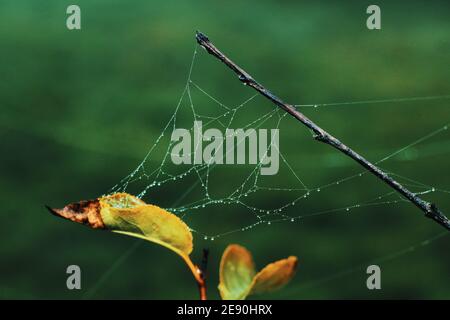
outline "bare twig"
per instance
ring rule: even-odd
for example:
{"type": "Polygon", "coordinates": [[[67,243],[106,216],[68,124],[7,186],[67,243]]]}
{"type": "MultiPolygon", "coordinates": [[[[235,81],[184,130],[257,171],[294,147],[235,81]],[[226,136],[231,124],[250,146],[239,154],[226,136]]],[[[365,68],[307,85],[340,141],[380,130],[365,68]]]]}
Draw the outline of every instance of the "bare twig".
{"type": "Polygon", "coordinates": [[[200,268],[196,267],[198,268],[199,275],[198,279],[196,276],[196,278],[198,284],[200,295],[200,300],[207,300],[206,280],[207,274],[207,267],[209,251],[208,249],[203,249],[203,253],[202,257],[201,266],[200,268]]]}
{"type": "Polygon", "coordinates": [[[196,41],[210,54],[217,58],[238,75],[239,80],[245,85],[249,86],[281,108],[295,118],[312,131],[316,140],[322,142],[331,146],[348,156],[368,170],[406,198],[425,213],[425,216],[435,221],[450,231],[450,220],[433,204],[422,199],[418,196],[393,179],[385,172],[334,137],[326,131],[317,125],[303,114],[296,109],[293,105],[287,104],[256,81],[245,71],[232,61],[213,45],[206,35],[200,32],[196,32],[196,41]]]}
{"type": "Polygon", "coordinates": [[[202,276],[205,280],[207,276],[207,269],[209,253],[209,249],[208,248],[204,248],[202,254],[201,268],[202,272],[202,276]]]}

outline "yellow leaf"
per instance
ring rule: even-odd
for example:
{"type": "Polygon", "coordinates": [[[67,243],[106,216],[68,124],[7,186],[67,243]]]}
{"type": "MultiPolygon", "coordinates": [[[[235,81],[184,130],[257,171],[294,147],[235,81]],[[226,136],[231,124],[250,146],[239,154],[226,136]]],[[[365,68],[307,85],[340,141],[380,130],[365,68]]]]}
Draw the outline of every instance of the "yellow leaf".
{"type": "Polygon", "coordinates": [[[219,291],[223,300],[237,300],[244,299],[249,295],[272,291],[280,288],[291,280],[294,275],[297,263],[297,258],[293,256],[275,262],[268,265],[256,274],[254,263],[251,253],[243,247],[235,244],[232,244],[225,250],[220,263],[220,278],[219,291]]]}
{"type": "Polygon", "coordinates": [[[192,252],[193,246],[193,241],[192,234],[186,224],[175,215],[154,205],[146,204],[141,200],[131,195],[122,193],[99,198],[100,208],[100,214],[107,229],[120,233],[140,238],[162,245],[176,252],[181,255],[188,255],[192,252]]]}
{"type": "Polygon", "coordinates": [[[100,229],[106,229],[115,232],[144,239],[161,245],[172,250],[181,256],[192,270],[197,274],[197,269],[190,260],[189,255],[193,249],[193,237],[187,225],[175,215],[165,210],[154,205],[147,204],[140,199],[126,193],[117,193],[93,200],[83,201],[70,204],[61,209],[49,209],[52,213],[75,222],[87,225],[93,228],[100,229]]]}

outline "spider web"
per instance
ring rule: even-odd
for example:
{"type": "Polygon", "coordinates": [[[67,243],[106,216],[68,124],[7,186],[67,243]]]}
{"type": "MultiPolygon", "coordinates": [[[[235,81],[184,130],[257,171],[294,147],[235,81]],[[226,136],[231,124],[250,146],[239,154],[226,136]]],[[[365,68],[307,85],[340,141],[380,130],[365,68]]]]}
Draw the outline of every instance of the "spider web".
{"type": "MultiPolygon", "coordinates": [[[[357,202],[351,202],[341,207],[335,207],[306,212],[302,208],[310,208],[306,201],[318,202],[318,195],[367,176],[368,171],[362,171],[319,185],[307,184],[300,171],[296,170],[289,160],[291,153],[270,143],[271,151],[278,151],[280,159],[280,173],[288,185],[279,185],[280,179],[260,175],[260,171],[266,160],[267,153],[254,165],[237,166],[218,165],[210,161],[206,163],[187,165],[174,165],[170,158],[172,148],[176,142],[170,140],[171,132],[177,128],[186,128],[193,132],[197,121],[202,121],[203,128],[219,128],[225,132],[229,128],[277,129],[291,125],[285,112],[274,106],[262,108],[261,104],[268,105],[258,94],[251,95],[232,106],[224,103],[193,78],[198,54],[197,46],[193,54],[186,82],[173,113],[143,159],[136,168],[110,189],[108,193],[121,192],[129,192],[146,201],[163,207],[186,221],[193,232],[199,235],[205,240],[214,240],[234,233],[247,231],[259,226],[285,222],[296,223],[308,218],[332,214],[351,213],[367,207],[400,205],[409,202],[394,191],[378,193],[366,199],[361,199],[357,202]],[[223,219],[210,218],[212,212],[219,212],[223,219]],[[165,203],[173,194],[176,201],[165,203]],[[246,116],[252,113],[252,120],[248,121],[246,116]],[[261,198],[271,200],[262,202],[261,198]],[[173,190],[177,190],[176,196],[173,190]]],[[[450,95],[339,102],[316,104],[297,104],[298,108],[312,107],[316,108],[346,106],[360,104],[381,104],[444,99],[449,99],[450,95]]],[[[386,162],[439,135],[448,134],[448,124],[446,124],[394,151],[386,154],[374,163],[382,167],[386,162]]],[[[382,168],[391,176],[418,194],[423,195],[438,193],[449,194],[448,190],[409,178],[382,168]]],[[[199,147],[198,143],[189,156],[193,156],[199,147]]],[[[298,131],[308,132],[299,126],[298,131]]]]}
{"type": "MultiPolygon", "coordinates": [[[[281,223],[299,223],[306,219],[328,215],[360,212],[369,207],[398,206],[409,202],[393,191],[377,193],[367,199],[363,199],[357,202],[349,202],[343,206],[307,212],[303,212],[302,207],[311,207],[304,203],[312,200],[312,208],[320,201],[319,196],[347,184],[351,187],[356,182],[372,175],[358,167],[354,173],[317,185],[306,183],[299,173],[288,160],[291,154],[279,153],[284,172],[292,179],[286,179],[288,186],[273,185],[262,182],[267,178],[260,175],[261,162],[243,172],[242,178],[235,181],[228,179],[228,172],[213,183],[232,186],[225,195],[218,196],[214,193],[212,174],[226,165],[219,166],[209,163],[187,167],[175,166],[169,161],[170,151],[173,143],[167,139],[173,129],[180,127],[193,129],[193,120],[203,120],[205,126],[214,125],[223,129],[229,128],[235,123],[237,129],[240,116],[250,109],[254,119],[240,124],[242,128],[279,128],[286,119],[286,114],[272,105],[261,109],[261,104],[267,105],[266,101],[259,101],[257,107],[253,105],[261,97],[251,94],[231,107],[212,94],[192,78],[198,53],[196,45],[185,85],[173,112],[143,159],[136,168],[110,189],[108,193],[119,192],[130,192],[147,201],[161,206],[187,220],[193,216],[200,216],[207,220],[202,229],[187,221],[192,231],[201,236],[203,241],[210,241],[236,233],[248,231],[259,226],[281,223]],[[282,198],[278,205],[262,208],[260,203],[253,205],[247,200],[253,195],[264,192],[272,199],[282,198]],[[211,207],[227,218],[218,220],[220,225],[224,225],[229,229],[211,233],[211,207]],[[230,227],[225,223],[228,219],[228,212],[237,210],[240,226],[230,227]],[[165,192],[170,193],[172,202],[164,205],[158,202],[158,196],[165,192]],[[194,97],[200,106],[207,105],[205,110],[194,106],[194,97]],[[258,115],[254,114],[256,109],[262,112],[258,115]],[[241,216],[249,218],[245,223],[241,216]],[[206,217],[200,213],[207,213],[206,217]]],[[[386,167],[390,160],[408,161],[417,159],[414,150],[420,145],[423,154],[435,155],[449,152],[445,141],[429,142],[438,138],[448,138],[450,124],[443,124],[393,151],[382,151],[383,155],[375,163],[391,176],[418,194],[425,196],[437,195],[441,199],[450,195],[450,190],[393,172],[386,167]]],[[[369,264],[389,262],[428,246],[449,235],[447,231],[442,232],[364,263],[341,270],[284,291],[284,297],[293,298],[306,288],[312,288],[362,270],[369,264]]],[[[442,100],[450,99],[450,95],[429,96],[306,104],[296,104],[296,108],[311,108],[315,110],[360,105],[380,104],[384,105],[419,101],[442,100]]],[[[137,240],[110,266],[84,295],[85,299],[93,296],[108,279],[143,242],[137,240]]],[[[374,183],[383,184],[372,177],[374,183]]],[[[308,132],[300,127],[299,131],[308,132]]]]}

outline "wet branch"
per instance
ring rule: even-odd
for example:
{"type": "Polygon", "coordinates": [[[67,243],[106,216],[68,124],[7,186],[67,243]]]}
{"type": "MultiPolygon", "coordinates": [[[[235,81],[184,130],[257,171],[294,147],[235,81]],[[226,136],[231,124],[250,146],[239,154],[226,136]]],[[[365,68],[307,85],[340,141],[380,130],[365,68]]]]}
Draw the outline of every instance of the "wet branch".
{"type": "Polygon", "coordinates": [[[354,160],[406,198],[425,213],[425,216],[435,221],[448,230],[450,230],[450,220],[433,204],[422,199],[417,195],[409,190],[393,179],[389,175],[372,163],[317,125],[293,106],[284,102],[256,81],[245,71],[232,61],[213,45],[206,35],[197,31],[196,36],[197,43],[204,48],[209,53],[224,63],[229,68],[237,74],[240,81],[245,85],[249,86],[281,108],[295,118],[312,131],[316,140],[328,144],[354,160]]]}

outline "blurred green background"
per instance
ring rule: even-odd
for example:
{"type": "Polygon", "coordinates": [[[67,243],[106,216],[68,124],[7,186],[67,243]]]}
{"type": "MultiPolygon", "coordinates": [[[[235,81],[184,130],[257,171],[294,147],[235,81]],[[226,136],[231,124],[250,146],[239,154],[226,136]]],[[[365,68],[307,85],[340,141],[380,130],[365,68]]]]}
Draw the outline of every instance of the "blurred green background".
{"type": "MultiPolygon", "coordinates": [[[[117,299],[197,299],[197,288],[188,270],[176,255],[158,246],[106,232],[99,232],[50,216],[43,204],[60,207],[70,202],[98,197],[132,171],[141,161],[169,119],[184,88],[195,44],[194,33],[198,29],[208,34],[215,44],[274,92],[291,103],[308,104],[450,94],[449,4],[445,1],[377,1],[382,13],[382,31],[369,31],[366,27],[366,8],[372,2],[304,1],[76,1],[82,12],[82,30],[69,32],[66,27],[66,9],[73,1],[1,1],[0,6],[0,100],[1,193],[0,298],[117,299]],[[70,263],[82,267],[82,290],[67,291],[65,270],[70,263]]],[[[327,214],[238,232],[211,241],[195,235],[194,259],[200,260],[202,247],[210,249],[208,286],[210,298],[217,298],[218,267],[221,254],[229,243],[240,243],[253,252],[257,267],[292,254],[299,257],[298,274],[285,289],[260,298],[288,299],[391,298],[450,299],[450,263],[448,235],[428,244],[421,242],[446,232],[409,203],[396,203],[327,214]],[[366,287],[366,267],[375,261],[382,269],[382,290],[369,291],[366,287]]],[[[352,105],[303,109],[306,115],[374,162],[450,122],[449,99],[434,100],[352,105]]],[[[310,133],[292,119],[284,119],[281,128],[280,150],[306,185],[312,189],[361,172],[358,166],[329,147],[312,141],[310,133]]],[[[450,135],[448,129],[382,163],[385,169],[443,190],[449,190],[450,135]]],[[[285,212],[294,216],[361,204],[391,190],[375,178],[368,175],[325,189],[285,212]]],[[[199,50],[191,78],[220,101],[234,107],[252,95],[226,68],[199,50]]],[[[209,235],[246,226],[253,217],[241,206],[218,206],[187,216],[189,225],[209,235]]],[[[193,182],[188,179],[163,190],[151,189],[144,200],[169,208],[193,182]]],[[[236,115],[236,128],[275,108],[258,97],[236,115]]],[[[227,192],[239,181],[240,168],[225,168],[210,185],[216,193],[227,192]]],[[[254,202],[267,209],[293,199],[291,194],[271,192],[255,194],[254,202]]],[[[450,215],[449,192],[438,191],[423,195],[450,215]]],[[[269,186],[300,187],[283,166],[279,175],[270,178],[269,186]]],[[[217,106],[197,91],[192,98],[201,114],[215,113],[217,106]]],[[[165,150],[158,150],[147,163],[157,166],[165,150]]],[[[192,125],[192,118],[180,116],[180,125],[192,125]]]]}

